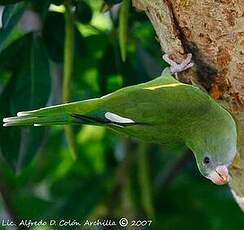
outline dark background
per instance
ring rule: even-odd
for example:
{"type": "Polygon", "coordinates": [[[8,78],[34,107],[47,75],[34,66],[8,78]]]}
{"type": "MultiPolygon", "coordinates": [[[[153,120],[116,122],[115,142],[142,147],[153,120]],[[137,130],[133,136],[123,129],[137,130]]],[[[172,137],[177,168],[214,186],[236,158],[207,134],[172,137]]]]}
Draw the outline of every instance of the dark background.
{"type": "MultiPolygon", "coordinates": [[[[122,216],[132,220],[153,220],[150,229],[163,229],[168,230],[181,229],[228,230],[244,229],[244,216],[233,199],[228,186],[217,186],[201,176],[197,168],[192,154],[183,146],[173,146],[167,147],[142,143],[116,134],[102,127],[76,126],[72,128],[77,149],[77,159],[73,161],[62,126],[47,128],[0,128],[0,219],[12,219],[16,221],[23,219],[40,220],[76,220],[82,223],[87,220],[104,220],[108,219],[119,220],[122,216]]],[[[0,1],[0,6],[10,2],[15,4],[5,6],[2,19],[2,27],[0,31],[0,117],[13,116],[19,111],[39,108],[48,105],[62,103],[63,47],[65,37],[63,8],[61,0],[29,1],[11,1],[0,1]],[[34,23],[30,16],[26,12],[27,8],[40,16],[41,27],[34,23]],[[50,7],[50,3],[57,4],[50,7]]],[[[118,5],[103,14],[102,11],[120,0],[106,0],[109,6],[104,6],[103,0],[72,1],[74,11],[75,44],[73,74],[70,87],[71,101],[86,99],[104,95],[125,86],[137,84],[157,77],[166,65],[161,58],[162,54],[151,24],[144,14],[135,11],[131,6],[128,19],[127,56],[125,63],[121,59],[118,35],[119,26],[118,19],[118,5]]],[[[55,229],[59,227],[48,227],[44,229],[55,229]]]]}

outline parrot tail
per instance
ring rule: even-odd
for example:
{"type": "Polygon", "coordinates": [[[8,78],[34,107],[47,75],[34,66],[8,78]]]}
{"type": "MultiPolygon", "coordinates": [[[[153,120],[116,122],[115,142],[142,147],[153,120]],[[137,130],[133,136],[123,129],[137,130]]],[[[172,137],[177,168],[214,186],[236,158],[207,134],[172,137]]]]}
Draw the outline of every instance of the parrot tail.
{"type": "Polygon", "coordinates": [[[27,126],[31,125],[36,126],[63,125],[68,124],[91,124],[96,125],[96,120],[92,121],[92,119],[85,115],[89,113],[96,110],[99,106],[101,104],[99,99],[92,99],[84,101],[64,104],[43,108],[36,110],[20,112],[17,113],[17,116],[4,118],[3,121],[3,127],[14,126],[27,126]],[[83,113],[84,115],[79,115],[83,113]]]}
{"type": "Polygon", "coordinates": [[[18,114],[18,116],[5,118],[3,120],[4,124],[3,125],[4,127],[13,126],[27,126],[31,125],[36,126],[40,126],[57,125],[74,123],[70,118],[68,115],[55,115],[49,116],[27,115],[23,115],[23,116],[18,114]]]}
{"type": "Polygon", "coordinates": [[[36,110],[20,112],[17,113],[17,116],[13,117],[8,117],[3,119],[3,127],[14,126],[28,126],[30,125],[37,126],[64,125],[69,124],[87,124],[100,126],[107,125],[117,126],[122,127],[134,125],[145,125],[145,123],[136,122],[128,118],[122,117],[116,114],[103,110],[103,98],[96,98],[94,99],[86,100],[79,102],[70,103],[53,106],[43,108],[36,110]]]}

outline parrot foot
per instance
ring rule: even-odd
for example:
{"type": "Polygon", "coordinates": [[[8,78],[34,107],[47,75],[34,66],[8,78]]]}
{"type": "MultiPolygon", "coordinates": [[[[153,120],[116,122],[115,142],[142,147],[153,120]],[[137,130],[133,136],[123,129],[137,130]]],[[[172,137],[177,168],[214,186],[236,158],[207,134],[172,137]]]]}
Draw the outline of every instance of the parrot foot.
{"type": "Polygon", "coordinates": [[[192,67],[194,65],[192,61],[191,63],[192,55],[191,53],[188,53],[186,58],[183,62],[179,64],[170,59],[168,54],[164,54],[163,57],[164,61],[168,63],[170,65],[170,69],[171,73],[177,75],[177,73],[181,72],[192,67]]]}

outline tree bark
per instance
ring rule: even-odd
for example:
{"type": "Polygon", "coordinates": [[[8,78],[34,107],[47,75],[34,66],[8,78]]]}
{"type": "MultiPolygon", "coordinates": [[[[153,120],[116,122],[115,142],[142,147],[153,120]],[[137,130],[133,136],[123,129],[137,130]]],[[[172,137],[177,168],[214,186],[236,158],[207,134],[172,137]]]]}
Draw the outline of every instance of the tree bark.
{"type": "Polygon", "coordinates": [[[226,104],[235,117],[238,125],[239,135],[237,156],[231,167],[231,173],[232,179],[229,185],[236,201],[244,212],[244,0],[149,0],[133,0],[133,4],[137,9],[145,11],[151,22],[156,32],[162,49],[165,53],[169,54],[174,61],[181,62],[184,58],[186,53],[192,53],[195,67],[180,76],[180,80],[185,81],[196,81],[204,87],[214,99],[226,104]]]}

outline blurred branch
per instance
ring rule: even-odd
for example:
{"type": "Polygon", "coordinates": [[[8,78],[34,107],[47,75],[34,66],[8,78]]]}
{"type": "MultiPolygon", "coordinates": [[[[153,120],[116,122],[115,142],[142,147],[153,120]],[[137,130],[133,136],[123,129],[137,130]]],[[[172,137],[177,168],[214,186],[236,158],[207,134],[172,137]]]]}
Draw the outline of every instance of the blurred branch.
{"type": "Polygon", "coordinates": [[[153,203],[152,196],[152,192],[151,190],[152,186],[149,178],[151,178],[149,174],[149,163],[148,154],[147,149],[148,151],[148,145],[144,143],[141,143],[139,146],[138,155],[137,160],[138,158],[138,172],[139,180],[141,188],[142,200],[142,204],[144,208],[144,210],[147,216],[152,219],[155,219],[153,203]]]}
{"type": "Polygon", "coordinates": [[[128,17],[130,5],[130,0],[123,0],[120,7],[119,20],[119,43],[121,55],[122,61],[124,62],[126,61],[127,49],[127,41],[128,23],[128,17]]]}
{"type": "Polygon", "coordinates": [[[118,13],[116,12],[114,12],[110,10],[109,13],[110,18],[112,22],[112,26],[113,25],[111,34],[112,38],[111,40],[113,48],[115,59],[115,63],[116,69],[118,72],[122,72],[122,63],[120,57],[119,49],[119,45],[117,41],[118,40],[117,37],[117,30],[115,29],[116,27],[116,21],[114,13],[118,13]]]}
{"type": "Polygon", "coordinates": [[[123,189],[126,185],[127,188],[127,186],[130,170],[135,159],[135,154],[133,154],[135,146],[134,145],[131,140],[126,139],[125,141],[124,139],[124,157],[123,161],[120,164],[117,170],[114,181],[114,186],[108,201],[108,215],[112,217],[115,216],[115,210],[116,206],[120,204],[122,200],[122,195],[123,189]]]}
{"type": "Polygon", "coordinates": [[[165,190],[175,178],[179,173],[181,170],[191,158],[192,157],[192,153],[188,150],[174,161],[170,166],[165,168],[159,175],[156,180],[156,186],[155,186],[159,192],[160,191],[165,190]]]}
{"type": "MultiPolygon", "coordinates": [[[[69,101],[70,95],[70,84],[72,76],[73,69],[74,49],[74,34],[73,21],[73,17],[71,8],[71,4],[69,0],[65,3],[65,34],[64,55],[64,69],[63,90],[63,103],[67,103],[69,101]]],[[[66,137],[67,139],[68,145],[70,149],[72,157],[75,161],[77,155],[76,152],[77,152],[74,135],[72,128],[69,126],[65,126],[64,128],[66,137]]]]}
{"type": "MultiPolygon", "coordinates": [[[[125,181],[125,183],[122,188],[121,195],[121,209],[119,213],[121,217],[121,215],[126,215],[126,217],[129,221],[130,224],[136,217],[136,213],[135,212],[133,200],[132,193],[131,178],[128,174],[127,177],[125,181]]],[[[135,229],[134,227],[130,226],[128,226],[127,229],[135,229]]]]}

